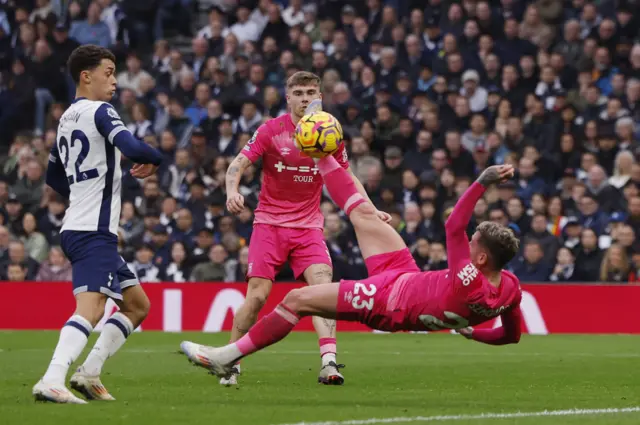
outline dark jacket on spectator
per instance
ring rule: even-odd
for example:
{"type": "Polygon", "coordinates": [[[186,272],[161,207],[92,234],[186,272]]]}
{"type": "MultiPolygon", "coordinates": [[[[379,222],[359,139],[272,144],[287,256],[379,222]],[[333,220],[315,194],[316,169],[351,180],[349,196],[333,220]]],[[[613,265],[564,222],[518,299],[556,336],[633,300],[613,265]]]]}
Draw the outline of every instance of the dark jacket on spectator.
{"type": "Polygon", "coordinates": [[[542,259],[542,260],[535,264],[527,262],[523,257],[520,257],[517,262],[513,266],[513,273],[523,282],[544,282],[548,280],[553,268],[553,264],[542,259]]]}
{"type": "Polygon", "coordinates": [[[574,275],[575,281],[588,282],[594,282],[599,280],[600,270],[603,254],[601,250],[599,249],[587,252],[579,247],[576,257],[575,263],[576,265],[574,275]]]}

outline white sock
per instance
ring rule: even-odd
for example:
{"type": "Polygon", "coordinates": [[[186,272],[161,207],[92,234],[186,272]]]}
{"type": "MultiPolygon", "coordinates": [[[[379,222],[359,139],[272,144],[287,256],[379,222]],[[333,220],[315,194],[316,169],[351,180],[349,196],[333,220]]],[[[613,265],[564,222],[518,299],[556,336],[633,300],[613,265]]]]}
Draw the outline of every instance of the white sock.
{"type": "Polygon", "coordinates": [[[73,315],[61,329],[59,340],[48,368],[42,380],[49,383],[64,384],[69,367],[76,360],[83,350],[87,342],[89,336],[93,328],[89,322],[83,317],[78,315],[73,315]]]}
{"type": "Polygon", "coordinates": [[[218,348],[218,358],[225,364],[233,363],[243,356],[242,352],[241,352],[236,343],[232,343],[222,347],[218,348]]]}
{"type": "Polygon", "coordinates": [[[333,361],[335,363],[337,363],[336,355],[333,353],[327,353],[322,356],[322,364],[323,366],[328,364],[333,361]]]}
{"type": "Polygon", "coordinates": [[[100,336],[83,364],[84,372],[92,376],[99,376],[106,360],[117,352],[123,345],[126,341],[127,337],[134,331],[134,325],[124,314],[117,312],[108,319],[103,328],[100,336]]]}

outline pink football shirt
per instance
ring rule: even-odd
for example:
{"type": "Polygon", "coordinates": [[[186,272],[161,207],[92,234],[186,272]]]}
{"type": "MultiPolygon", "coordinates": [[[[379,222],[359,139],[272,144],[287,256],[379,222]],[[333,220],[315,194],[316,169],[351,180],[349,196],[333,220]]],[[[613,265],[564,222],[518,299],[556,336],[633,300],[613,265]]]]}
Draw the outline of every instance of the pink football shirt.
{"type": "Polygon", "coordinates": [[[405,274],[398,279],[389,297],[388,309],[392,311],[403,312],[394,325],[399,329],[428,330],[458,329],[479,324],[497,316],[501,316],[504,328],[516,327],[519,335],[521,291],[518,278],[508,271],[501,271],[501,283],[499,287],[493,286],[487,279],[471,262],[469,244],[466,229],[476,202],[484,192],[484,188],[478,183],[474,183],[460,198],[446,224],[446,238],[449,269],[440,271],[405,274]]]}
{"type": "MultiPolygon", "coordinates": [[[[324,228],[324,219],[319,207],[323,181],[314,160],[301,154],[294,144],[295,125],[289,113],[270,120],[261,125],[241,152],[253,163],[262,156],[263,162],[263,177],[262,186],[259,196],[259,204],[255,212],[254,224],[267,224],[276,226],[298,228],[324,228]]],[[[343,143],[333,155],[345,170],[349,167],[347,154],[343,143]]]]}

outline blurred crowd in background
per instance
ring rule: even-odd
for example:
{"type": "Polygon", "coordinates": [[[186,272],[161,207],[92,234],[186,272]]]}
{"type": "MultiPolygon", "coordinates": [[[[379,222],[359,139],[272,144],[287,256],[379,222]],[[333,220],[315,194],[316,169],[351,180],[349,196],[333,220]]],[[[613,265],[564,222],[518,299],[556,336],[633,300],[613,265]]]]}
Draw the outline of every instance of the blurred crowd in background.
{"type": "MultiPolygon", "coordinates": [[[[167,158],[157,175],[140,182],[124,172],[119,241],[121,254],[143,281],[244,281],[254,210],[261,185],[260,163],[246,170],[240,186],[248,207],[237,217],[225,212],[224,174],[228,165],[263,121],[287,112],[283,86],[287,76],[302,69],[322,76],[325,109],[341,120],[352,167],[378,208],[387,211],[423,271],[447,268],[443,223],[459,196],[487,165],[510,163],[518,168],[515,180],[488,191],[475,208],[469,232],[481,221],[492,220],[511,227],[521,238],[521,252],[508,266],[524,282],[601,282],[635,283],[640,280],[640,172],[638,139],[640,132],[640,6],[636,0],[569,1],[551,0],[355,0],[266,0],[239,2],[235,0],[0,0],[0,222],[0,280],[70,280],[71,269],[58,244],[66,202],[43,183],[49,151],[55,140],[58,120],[74,96],[74,86],[64,67],[71,51],[80,44],[94,43],[112,49],[118,60],[118,92],[112,103],[135,136],[161,149],[167,158]]],[[[327,197],[322,203],[327,244],[333,260],[335,278],[364,278],[366,273],[352,227],[327,197]]],[[[292,272],[286,267],[277,280],[292,281],[292,272]]],[[[125,171],[133,165],[124,159],[125,171]]]]}

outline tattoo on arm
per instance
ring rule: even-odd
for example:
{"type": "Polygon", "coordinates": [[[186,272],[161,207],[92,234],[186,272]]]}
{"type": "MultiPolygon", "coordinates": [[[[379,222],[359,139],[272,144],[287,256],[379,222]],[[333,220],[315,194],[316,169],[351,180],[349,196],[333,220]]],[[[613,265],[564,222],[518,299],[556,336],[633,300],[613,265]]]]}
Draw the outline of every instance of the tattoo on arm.
{"type": "Polygon", "coordinates": [[[493,167],[489,167],[483,171],[481,175],[477,178],[478,183],[479,183],[485,187],[487,187],[499,181],[500,179],[500,175],[497,168],[493,167]]]}
{"type": "Polygon", "coordinates": [[[240,181],[241,175],[244,171],[251,163],[244,155],[240,154],[233,160],[228,169],[226,173],[226,188],[228,193],[230,189],[233,190],[237,190],[237,187],[240,181]]]}

